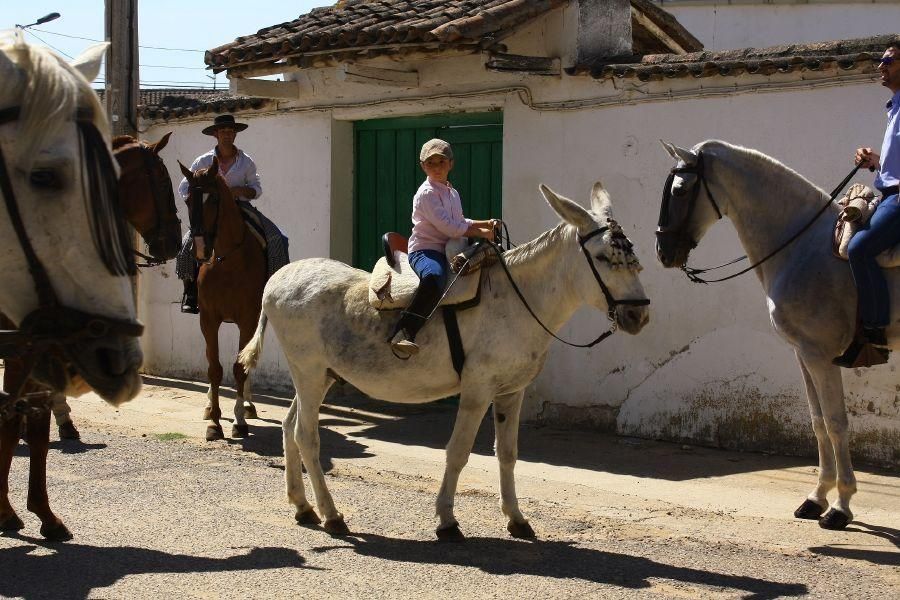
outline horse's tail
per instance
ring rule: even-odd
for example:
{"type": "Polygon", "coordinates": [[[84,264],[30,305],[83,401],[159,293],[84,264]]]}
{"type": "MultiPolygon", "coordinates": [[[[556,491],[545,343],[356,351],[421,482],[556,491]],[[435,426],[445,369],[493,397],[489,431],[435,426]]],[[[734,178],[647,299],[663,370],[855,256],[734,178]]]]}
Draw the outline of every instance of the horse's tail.
{"type": "Polygon", "coordinates": [[[260,317],[257,328],[252,339],[248,343],[240,352],[238,356],[238,361],[244,368],[245,372],[249,373],[257,364],[263,348],[263,343],[266,325],[268,320],[263,309],[260,313],[260,317]]]}

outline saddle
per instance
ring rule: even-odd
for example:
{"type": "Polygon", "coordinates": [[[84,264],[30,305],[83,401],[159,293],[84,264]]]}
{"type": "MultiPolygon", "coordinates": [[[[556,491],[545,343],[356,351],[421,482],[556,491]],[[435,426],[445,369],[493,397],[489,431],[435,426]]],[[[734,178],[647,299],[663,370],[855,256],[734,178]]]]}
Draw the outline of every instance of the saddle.
{"type": "Polygon", "coordinates": [[[247,225],[249,230],[261,245],[264,251],[267,249],[267,242],[263,225],[256,213],[244,207],[246,204],[242,202],[237,202],[239,208],[240,208],[242,217],[247,225]]]}
{"type": "MultiPolygon", "coordinates": [[[[370,277],[368,296],[370,305],[379,310],[394,310],[404,308],[408,306],[419,285],[419,278],[410,265],[407,252],[407,239],[398,233],[390,232],[383,235],[383,240],[385,255],[377,261],[370,277]]],[[[454,265],[466,265],[464,271],[448,278],[448,291],[438,306],[454,306],[462,308],[469,303],[477,300],[481,277],[471,277],[477,269],[471,267],[475,261],[457,258],[470,247],[465,240],[461,238],[448,241],[446,252],[452,270],[454,265]]],[[[484,260],[478,260],[479,266],[484,264],[484,260]]]]}
{"type": "MultiPolygon", "coordinates": [[[[880,201],[875,192],[869,187],[859,183],[854,183],[837,203],[843,208],[835,223],[832,245],[832,249],[835,256],[843,260],[848,260],[848,247],[853,235],[865,224],[875,211],[880,201]]],[[[895,246],[878,255],[876,259],[879,265],[884,268],[900,267],[900,246],[895,246]]]]}

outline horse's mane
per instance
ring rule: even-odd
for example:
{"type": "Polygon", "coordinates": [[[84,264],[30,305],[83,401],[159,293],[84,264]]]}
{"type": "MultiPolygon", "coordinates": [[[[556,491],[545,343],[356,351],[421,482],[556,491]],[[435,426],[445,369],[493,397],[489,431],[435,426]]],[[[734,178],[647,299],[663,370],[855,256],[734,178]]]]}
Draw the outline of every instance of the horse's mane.
{"type": "Polygon", "coordinates": [[[515,265],[521,263],[527,262],[537,255],[541,254],[544,249],[559,239],[564,238],[566,239],[575,237],[576,231],[574,227],[564,222],[561,222],[549,230],[545,231],[537,237],[510,250],[504,254],[504,258],[508,265],[515,265]]]}
{"type": "Polygon", "coordinates": [[[4,39],[0,39],[0,50],[20,68],[19,76],[7,77],[0,92],[0,105],[5,107],[19,105],[21,110],[18,139],[23,142],[23,150],[19,157],[20,167],[28,170],[41,148],[58,133],[79,106],[91,109],[94,123],[105,139],[109,139],[109,127],[105,113],[96,94],[81,74],[64,60],[49,50],[27,44],[19,31],[4,39]]]}
{"type": "Polygon", "coordinates": [[[803,190],[809,193],[813,190],[820,194],[827,195],[824,190],[796,171],[776,159],[757,150],[732,144],[719,140],[707,140],[695,146],[694,152],[701,150],[705,152],[709,151],[715,155],[718,147],[728,152],[738,154],[753,164],[761,167],[765,170],[773,170],[778,172],[785,178],[785,182],[799,190],[803,190]]]}

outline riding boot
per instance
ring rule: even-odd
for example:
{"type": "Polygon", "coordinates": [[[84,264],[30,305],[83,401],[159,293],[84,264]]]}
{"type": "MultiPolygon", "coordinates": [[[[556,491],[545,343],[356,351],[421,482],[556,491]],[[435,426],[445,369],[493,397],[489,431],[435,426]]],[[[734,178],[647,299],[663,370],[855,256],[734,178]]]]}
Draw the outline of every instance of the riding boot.
{"type": "Polygon", "coordinates": [[[406,359],[419,352],[419,347],[415,342],[415,338],[439,302],[442,290],[436,277],[427,277],[422,279],[410,304],[402,313],[389,340],[393,351],[398,358],[406,359]]]}
{"type": "Polygon", "coordinates": [[[832,364],[845,368],[856,368],[872,366],[888,362],[890,351],[888,347],[884,328],[873,328],[863,327],[861,335],[857,335],[842,355],[832,360],[832,364]]]}
{"type": "Polygon", "coordinates": [[[197,284],[195,279],[185,279],[183,282],[184,286],[184,290],[181,307],[181,313],[197,314],[199,313],[198,302],[198,291],[197,284]]]}

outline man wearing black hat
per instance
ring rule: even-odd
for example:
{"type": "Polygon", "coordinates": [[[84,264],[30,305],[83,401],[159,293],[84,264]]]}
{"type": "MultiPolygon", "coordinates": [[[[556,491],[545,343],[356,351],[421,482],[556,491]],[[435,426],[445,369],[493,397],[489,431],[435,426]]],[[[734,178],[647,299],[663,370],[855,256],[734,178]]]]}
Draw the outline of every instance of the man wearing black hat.
{"type": "MultiPolygon", "coordinates": [[[[250,204],[250,200],[258,199],[262,192],[261,184],[256,165],[252,158],[234,144],[237,133],[246,129],[248,124],[236,122],[232,114],[216,116],[213,124],[203,129],[202,133],[216,138],[217,144],[213,149],[197,158],[190,167],[192,172],[211,166],[214,157],[218,159],[219,173],[223,176],[243,212],[251,214],[261,224],[267,243],[267,258],[269,275],[288,262],[288,240],[277,226],[250,204]]],[[[189,231],[185,236],[181,251],[176,259],[176,274],[184,283],[184,293],[181,310],[188,313],[198,313],[196,280],[197,266],[193,255],[192,240],[189,231]]],[[[182,179],[179,188],[180,195],[186,199],[190,193],[187,179],[182,179]]],[[[248,223],[254,225],[251,218],[248,223]]]]}

